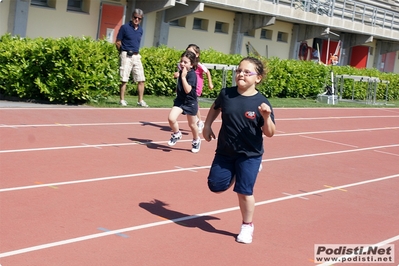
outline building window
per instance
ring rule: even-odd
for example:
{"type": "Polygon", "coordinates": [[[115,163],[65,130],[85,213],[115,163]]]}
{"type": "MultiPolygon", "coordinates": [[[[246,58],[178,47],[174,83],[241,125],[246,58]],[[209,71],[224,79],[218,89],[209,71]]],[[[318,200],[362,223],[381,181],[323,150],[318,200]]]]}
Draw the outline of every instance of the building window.
{"type": "Polygon", "coordinates": [[[169,22],[170,27],[171,26],[180,27],[185,27],[186,25],[186,18],[182,18],[180,19],[174,20],[169,22]]]}
{"type": "Polygon", "coordinates": [[[31,5],[34,6],[48,7],[55,8],[56,0],[31,0],[31,5]]]}
{"type": "Polygon", "coordinates": [[[82,0],[68,0],[68,4],[67,9],[73,11],[82,11],[82,0]]]}
{"type": "Polygon", "coordinates": [[[272,36],[273,32],[272,30],[263,29],[261,30],[261,34],[260,38],[263,39],[272,40],[272,36]]]}
{"type": "Polygon", "coordinates": [[[80,12],[89,13],[90,9],[90,0],[68,0],[67,10],[70,11],[75,11],[80,12]]]}
{"type": "Polygon", "coordinates": [[[246,32],[245,31],[244,36],[252,37],[255,37],[255,30],[251,30],[246,32]]]}
{"type": "Polygon", "coordinates": [[[216,21],[215,28],[215,33],[228,33],[229,25],[230,24],[226,23],[216,21]]]}
{"type": "Polygon", "coordinates": [[[47,1],[48,0],[31,0],[31,5],[44,6],[48,6],[47,1]]]}
{"type": "Polygon", "coordinates": [[[278,32],[277,39],[278,42],[288,42],[288,33],[282,32],[278,32]]]}
{"type": "Polygon", "coordinates": [[[209,20],[202,19],[198,18],[194,18],[193,27],[193,29],[200,30],[202,30],[207,31],[208,29],[209,20]]]}
{"type": "Polygon", "coordinates": [[[69,11],[73,11],[89,13],[90,9],[90,0],[68,0],[67,10],[69,11]]]}

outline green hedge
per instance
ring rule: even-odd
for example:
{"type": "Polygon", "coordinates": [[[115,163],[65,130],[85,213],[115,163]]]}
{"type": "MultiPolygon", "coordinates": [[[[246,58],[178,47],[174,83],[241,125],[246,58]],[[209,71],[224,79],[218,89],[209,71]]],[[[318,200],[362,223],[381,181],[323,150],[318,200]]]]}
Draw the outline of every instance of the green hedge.
{"type": "MultiPolygon", "coordinates": [[[[58,39],[40,38],[35,39],[14,37],[7,34],[0,37],[0,94],[19,98],[73,104],[97,101],[119,93],[119,60],[118,53],[114,45],[103,40],[98,41],[88,38],[67,37],[58,39]]],[[[258,87],[261,92],[268,97],[293,98],[315,98],[319,92],[323,92],[326,85],[330,84],[329,80],[331,67],[321,65],[306,61],[290,60],[281,60],[277,58],[264,59],[269,70],[267,79],[258,87]]],[[[142,61],[144,66],[146,78],[145,93],[150,95],[167,96],[174,95],[176,84],[173,74],[176,70],[176,66],[183,51],[162,46],[141,49],[142,61]]],[[[383,80],[390,80],[389,91],[389,100],[399,100],[399,74],[383,73],[375,69],[357,69],[346,66],[335,66],[333,71],[337,74],[346,74],[378,77],[383,80]]],[[[206,63],[236,65],[244,56],[224,54],[210,49],[201,51],[201,62],[206,63]]],[[[209,90],[205,81],[203,97],[214,98],[220,90],[223,78],[222,71],[211,70],[215,90],[209,90]]],[[[361,100],[366,97],[366,91],[365,84],[358,83],[355,87],[356,98],[361,100]]],[[[346,80],[344,94],[344,99],[352,96],[352,82],[346,80]]],[[[378,85],[377,98],[381,101],[385,96],[385,86],[378,85]]],[[[135,95],[137,93],[135,84],[129,83],[128,92],[135,95]]],[[[227,86],[231,85],[231,73],[226,80],[227,86]]]]}
{"type": "Polygon", "coordinates": [[[0,40],[0,93],[8,96],[64,103],[81,103],[98,100],[118,91],[118,63],[115,48],[105,41],[95,41],[89,38],[78,38],[70,37],[57,39],[41,38],[34,39],[14,37],[5,34],[0,40]]]}

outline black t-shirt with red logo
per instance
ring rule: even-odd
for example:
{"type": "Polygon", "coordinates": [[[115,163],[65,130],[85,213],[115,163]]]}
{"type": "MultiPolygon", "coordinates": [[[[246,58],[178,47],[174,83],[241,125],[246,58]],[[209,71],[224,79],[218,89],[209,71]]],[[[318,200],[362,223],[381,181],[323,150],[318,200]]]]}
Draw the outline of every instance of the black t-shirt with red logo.
{"type": "MultiPolygon", "coordinates": [[[[218,137],[218,141],[216,151],[217,154],[232,156],[240,154],[244,154],[249,157],[259,156],[263,154],[263,133],[261,128],[264,124],[264,120],[258,108],[264,102],[272,108],[267,98],[258,92],[258,93],[252,96],[244,96],[238,93],[237,86],[234,87],[222,89],[216,100],[214,109],[221,109],[222,125],[218,137]]],[[[275,123],[273,109],[270,116],[273,122],[275,123]]]]}

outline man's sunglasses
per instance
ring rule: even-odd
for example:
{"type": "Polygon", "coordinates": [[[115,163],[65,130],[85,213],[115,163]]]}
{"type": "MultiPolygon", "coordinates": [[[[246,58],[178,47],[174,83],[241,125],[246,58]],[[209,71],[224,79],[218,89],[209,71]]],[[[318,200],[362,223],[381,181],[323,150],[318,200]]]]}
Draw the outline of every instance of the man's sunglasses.
{"type": "Polygon", "coordinates": [[[134,19],[142,20],[142,18],[140,17],[133,16],[134,19]]]}

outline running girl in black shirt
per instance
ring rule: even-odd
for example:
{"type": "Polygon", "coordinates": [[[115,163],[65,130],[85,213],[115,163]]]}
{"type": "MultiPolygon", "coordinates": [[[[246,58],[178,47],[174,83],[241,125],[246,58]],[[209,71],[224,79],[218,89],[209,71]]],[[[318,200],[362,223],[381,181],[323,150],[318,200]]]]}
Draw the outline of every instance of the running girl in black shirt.
{"type": "Polygon", "coordinates": [[[268,100],[256,89],[256,85],[260,83],[265,74],[264,66],[260,60],[248,56],[241,61],[236,72],[235,79],[237,86],[222,89],[220,93],[210,109],[206,119],[203,134],[206,141],[210,141],[215,138],[211,125],[221,112],[222,123],[217,142],[216,152],[208,178],[208,187],[213,192],[222,192],[234,185],[234,190],[237,194],[242,217],[241,231],[235,240],[241,243],[251,243],[254,229],[253,220],[255,201],[253,194],[254,185],[261,165],[263,152],[263,134],[269,137],[273,137],[275,130],[274,113],[268,100]]]}

